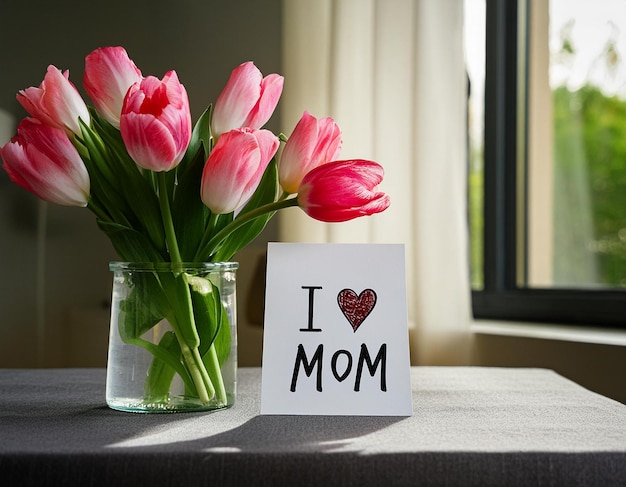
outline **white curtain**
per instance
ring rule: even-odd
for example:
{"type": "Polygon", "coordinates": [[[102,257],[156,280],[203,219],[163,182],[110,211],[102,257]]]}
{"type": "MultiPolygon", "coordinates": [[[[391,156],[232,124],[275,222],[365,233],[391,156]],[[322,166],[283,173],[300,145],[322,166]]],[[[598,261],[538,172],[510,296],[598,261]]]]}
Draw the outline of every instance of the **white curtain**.
{"type": "Polygon", "coordinates": [[[391,206],[385,213],[341,224],[324,224],[312,220],[296,210],[285,212],[280,216],[280,238],[287,241],[405,243],[412,364],[467,364],[470,357],[470,303],[466,206],[466,81],[463,46],[463,0],[285,0],[283,8],[283,73],[286,79],[282,102],[282,131],[289,134],[305,109],[317,117],[332,116],[342,129],[344,142],[341,158],[363,158],[375,160],[385,167],[385,179],[381,188],[391,196],[391,206]]]}

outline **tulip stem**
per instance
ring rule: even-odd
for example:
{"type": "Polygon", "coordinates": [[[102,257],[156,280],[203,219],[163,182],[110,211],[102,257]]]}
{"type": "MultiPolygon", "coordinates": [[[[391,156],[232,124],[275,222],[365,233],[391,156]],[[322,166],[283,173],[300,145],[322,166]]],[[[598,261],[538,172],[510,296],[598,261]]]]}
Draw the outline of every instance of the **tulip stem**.
{"type": "Polygon", "coordinates": [[[170,204],[167,189],[167,184],[165,174],[165,172],[158,172],[157,175],[159,191],[158,197],[160,206],[168,250],[170,255],[170,259],[172,263],[180,264],[182,260],[179,250],[170,208],[170,204]]]}
{"type": "Polygon", "coordinates": [[[298,199],[296,197],[287,199],[280,199],[277,201],[263,205],[243,214],[241,214],[234,220],[214,235],[198,254],[210,256],[217,250],[218,246],[226,237],[239,228],[249,222],[267,213],[274,212],[289,207],[298,206],[298,199]]]}
{"type": "MultiPolygon", "coordinates": [[[[178,331],[176,335],[180,345],[184,361],[194,383],[199,397],[203,404],[208,404],[215,393],[214,387],[200,355],[198,347],[199,343],[190,291],[186,279],[175,278],[171,286],[179,287],[171,289],[175,316],[178,311],[178,318],[173,319],[178,323],[176,327],[178,331]]],[[[157,176],[159,195],[159,201],[165,234],[173,272],[180,275],[182,271],[182,260],[177,241],[170,208],[165,172],[158,172],[157,176]],[[178,263],[179,270],[175,269],[178,263]]],[[[212,373],[220,375],[219,368],[212,373]]]]}

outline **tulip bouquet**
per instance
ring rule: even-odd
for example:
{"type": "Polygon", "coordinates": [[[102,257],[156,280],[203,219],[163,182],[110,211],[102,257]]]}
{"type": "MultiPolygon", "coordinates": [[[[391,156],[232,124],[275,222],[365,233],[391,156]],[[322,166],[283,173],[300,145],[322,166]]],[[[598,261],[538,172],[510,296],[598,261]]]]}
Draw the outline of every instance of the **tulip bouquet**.
{"type": "MultiPolygon", "coordinates": [[[[220,395],[220,366],[228,352],[228,333],[222,323],[202,324],[216,314],[197,312],[196,305],[213,310],[220,306],[218,291],[208,292],[184,271],[185,263],[228,261],[259,234],[276,211],[296,205],[318,221],[340,222],[386,210],[389,204],[388,196],[376,188],[384,176],[381,165],[367,160],[337,160],[341,146],[341,131],[331,118],[317,119],[306,111],[289,137],[262,128],[272,115],[282,92],[283,77],[273,73],[265,77],[250,61],[235,68],[219,98],[199,118],[193,127],[187,94],[175,71],[170,71],[161,78],[143,75],[122,47],[98,48],[86,57],[83,85],[94,107],[88,107],[69,78],[69,74],[49,65],[42,84],[18,92],[17,99],[30,116],[19,123],[16,136],[0,149],[2,165],[12,181],[46,201],[89,208],[95,215],[98,226],[110,239],[121,260],[132,262],[171,263],[172,277],[151,279],[154,302],[144,296],[145,324],[119,327],[125,341],[146,348],[154,357],[155,363],[180,374],[188,391],[204,403],[225,401],[220,395]],[[172,321],[174,341],[168,345],[148,345],[140,336],[165,317],[172,321]],[[197,331],[208,327],[213,331],[208,338],[197,331]]],[[[146,395],[168,388],[158,381],[172,381],[166,373],[146,381],[146,395]]]]}

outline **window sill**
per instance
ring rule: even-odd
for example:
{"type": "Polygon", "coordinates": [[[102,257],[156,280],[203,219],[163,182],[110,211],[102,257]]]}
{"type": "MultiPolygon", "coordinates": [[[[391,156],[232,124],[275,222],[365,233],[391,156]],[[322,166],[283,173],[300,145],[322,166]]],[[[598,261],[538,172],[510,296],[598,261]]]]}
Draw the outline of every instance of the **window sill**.
{"type": "Polygon", "coordinates": [[[547,324],[536,324],[498,321],[484,320],[475,320],[471,326],[471,331],[476,334],[508,336],[530,338],[576,342],[618,346],[626,346],[626,331],[600,328],[590,328],[574,326],[547,324]]]}

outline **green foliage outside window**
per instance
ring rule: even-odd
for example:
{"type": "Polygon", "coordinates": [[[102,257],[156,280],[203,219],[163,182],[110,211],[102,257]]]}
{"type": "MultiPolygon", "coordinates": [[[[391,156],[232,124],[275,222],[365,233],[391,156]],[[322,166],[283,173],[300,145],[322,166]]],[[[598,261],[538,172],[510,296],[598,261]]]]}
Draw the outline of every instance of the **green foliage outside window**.
{"type": "Polygon", "coordinates": [[[596,87],[588,84],[575,91],[570,91],[565,87],[559,87],[553,91],[554,115],[554,257],[554,285],[592,285],[626,287],[626,100],[613,96],[606,96],[596,87]]]}
{"type": "MultiPolygon", "coordinates": [[[[607,96],[597,87],[588,84],[573,92],[562,85],[553,91],[554,124],[553,259],[553,282],[555,287],[626,287],[626,100],[615,96],[607,96]]],[[[471,282],[473,289],[481,289],[483,284],[483,148],[471,147],[469,170],[469,199],[471,282]]]]}

